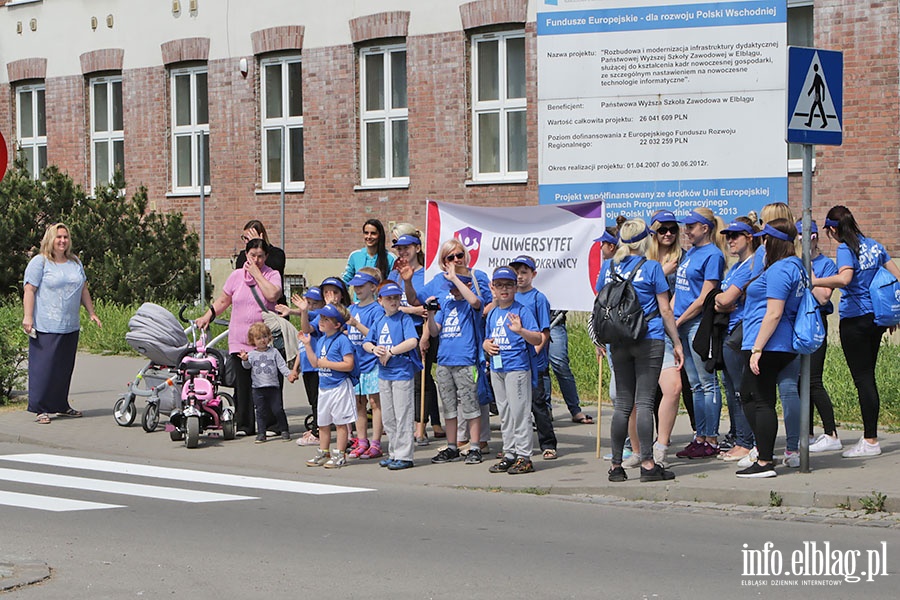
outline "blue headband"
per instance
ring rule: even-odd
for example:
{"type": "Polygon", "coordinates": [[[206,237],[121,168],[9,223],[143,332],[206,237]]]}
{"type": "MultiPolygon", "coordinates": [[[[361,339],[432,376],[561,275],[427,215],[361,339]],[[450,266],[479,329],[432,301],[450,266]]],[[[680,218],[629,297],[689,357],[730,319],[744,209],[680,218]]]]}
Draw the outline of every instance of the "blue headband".
{"type": "Polygon", "coordinates": [[[619,240],[608,232],[605,230],[602,236],[593,240],[594,242],[609,243],[614,245],[618,245],[619,240]]]}
{"type": "Polygon", "coordinates": [[[700,223],[708,225],[710,229],[714,229],[716,225],[715,222],[707,218],[701,214],[694,210],[691,210],[687,218],[684,219],[683,223],[686,224],[700,223]]]}
{"type": "Polygon", "coordinates": [[[837,228],[839,225],[839,221],[827,218],[824,221],[824,226],[826,227],[837,228]]]}
{"type": "Polygon", "coordinates": [[[784,241],[792,242],[794,240],[788,234],[780,231],[776,229],[768,224],[766,224],[762,230],[753,235],[757,237],[768,235],[784,241]]]}
{"type": "Polygon", "coordinates": [[[637,242],[642,240],[650,234],[650,230],[645,226],[645,229],[637,234],[633,237],[629,239],[620,238],[621,243],[625,244],[629,244],[637,242]]]}

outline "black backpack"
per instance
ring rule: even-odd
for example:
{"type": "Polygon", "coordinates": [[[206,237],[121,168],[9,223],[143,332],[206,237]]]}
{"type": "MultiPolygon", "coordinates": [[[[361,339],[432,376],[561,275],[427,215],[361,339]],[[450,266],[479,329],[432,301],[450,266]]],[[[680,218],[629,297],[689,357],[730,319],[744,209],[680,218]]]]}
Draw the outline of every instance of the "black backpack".
{"type": "Polygon", "coordinates": [[[649,321],[657,315],[659,311],[654,311],[650,316],[645,314],[631,281],[647,259],[643,258],[636,264],[627,280],[617,273],[614,267],[610,266],[611,281],[602,288],[595,298],[590,326],[593,342],[598,345],[633,343],[642,340],[646,335],[649,321]]]}

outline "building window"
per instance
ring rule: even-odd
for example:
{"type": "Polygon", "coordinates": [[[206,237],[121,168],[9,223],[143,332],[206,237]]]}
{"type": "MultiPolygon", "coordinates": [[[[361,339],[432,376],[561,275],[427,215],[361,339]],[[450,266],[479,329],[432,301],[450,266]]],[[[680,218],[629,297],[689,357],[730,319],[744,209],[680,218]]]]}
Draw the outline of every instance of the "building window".
{"type": "Polygon", "coordinates": [[[477,181],[524,181],[527,177],[526,94],[525,40],[523,31],[480,35],[472,37],[472,82],[473,178],[477,181]]]}
{"type": "Polygon", "coordinates": [[[91,132],[91,189],[109,184],[113,179],[116,168],[124,174],[124,138],[123,115],[122,84],[121,78],[103,77],[90,80],[91,132]]]}
{"type": "MultiPolygon", "coordinates": [[[[814,47],[813,10],[813,0],[789,0],[787,15],[787,40],[789,45],[808,47],[814,47]]],[[[788,144],[788,171],[793,172],[802,172],[802,144],[788,144]]]]}
{"type": "Polygon", "coordinates": [[[409,185],[407,75],[407,53],[404,45],[363,48],[360,52],[361,162],[362,186],[394,185],[403,186],[409,185]]]}
{"type": "Polygon", "coordinates": [[[45,88],[43,84],[19,86],[16,91],[18,152],[20,156],[24,159],[27,170],[33,179],[40,179],[43,171],[47,166],[47,145],[45,88]]]}
{"type": "Polygon", "coordinates": [[[261,74],[262,156],[262,179],[263,189],[281,189],[282,171],[285,176],[285,188],[296,191],[304,188],[304,163],[302,81],[302,70],[300,57],[283,57],[261,60],[261,74]]]}
{"type": "Polygon", "coordinates": [[[174,192],[200,192],[200,146],[203,145],[203,161],[204,185],[207,189],[210,183],[209,168],[210,163],[207,72],[205,67],[179,69],[171,71],[172,139],[172,188],[174,192]]]}

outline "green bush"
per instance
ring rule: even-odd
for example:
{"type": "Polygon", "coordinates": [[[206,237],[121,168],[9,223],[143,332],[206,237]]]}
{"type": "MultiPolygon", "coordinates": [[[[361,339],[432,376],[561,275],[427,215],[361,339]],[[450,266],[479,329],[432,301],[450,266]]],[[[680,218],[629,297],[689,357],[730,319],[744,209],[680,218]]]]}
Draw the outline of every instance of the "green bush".
{"type": "Polygon", "coordinates": [[[0,405],[4,405],[10,402],[13,390],[23,390],[26,373],[22,367],[27,357],[27,337],[21,328],[22,316],[22,310],[20,305],[9,301],[0,302],[0,405]]]}
{"type": "Polygon", "coordinates": [[[195,300],[199,292],[198,235],[189,230],[181,214],[164,214],[147,210],[148,200],[146,188],[140,187],[129,200],[120,192],[126,185],[118,171],[109,186],[98,187],[92,197],[54,166],[44,170],[44,181],[32,181],[22,163],[18,162],[0,183],[0,238],[5,241],[7,251],[0,257],[0,294],[21,296],[21,282],[26,265],[38,248],[46,228],[56,222],[65,222],[70,228],[74,248],[83,262],[93,298],[125,305],[141,301],[195,300]]]}

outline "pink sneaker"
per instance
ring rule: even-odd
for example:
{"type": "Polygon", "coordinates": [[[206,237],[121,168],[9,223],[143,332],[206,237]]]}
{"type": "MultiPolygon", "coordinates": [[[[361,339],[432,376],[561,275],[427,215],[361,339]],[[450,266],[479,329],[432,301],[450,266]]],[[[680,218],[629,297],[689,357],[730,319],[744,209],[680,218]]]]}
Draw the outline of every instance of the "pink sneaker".
{"type": "Polygon", "coordinates": [[[359,458],[368,451],[369,447],[369,441],[366,439],[359,439],[351,451],[349,453],[347,457],[356,459],[359,458]]]}
{"type": "Polygon", "coordinates": [[[358,457],[361,459],[365,459],[378,458],[383,456],[381,449],[380,441],[373,441],[365,452],[358,457]]]}

